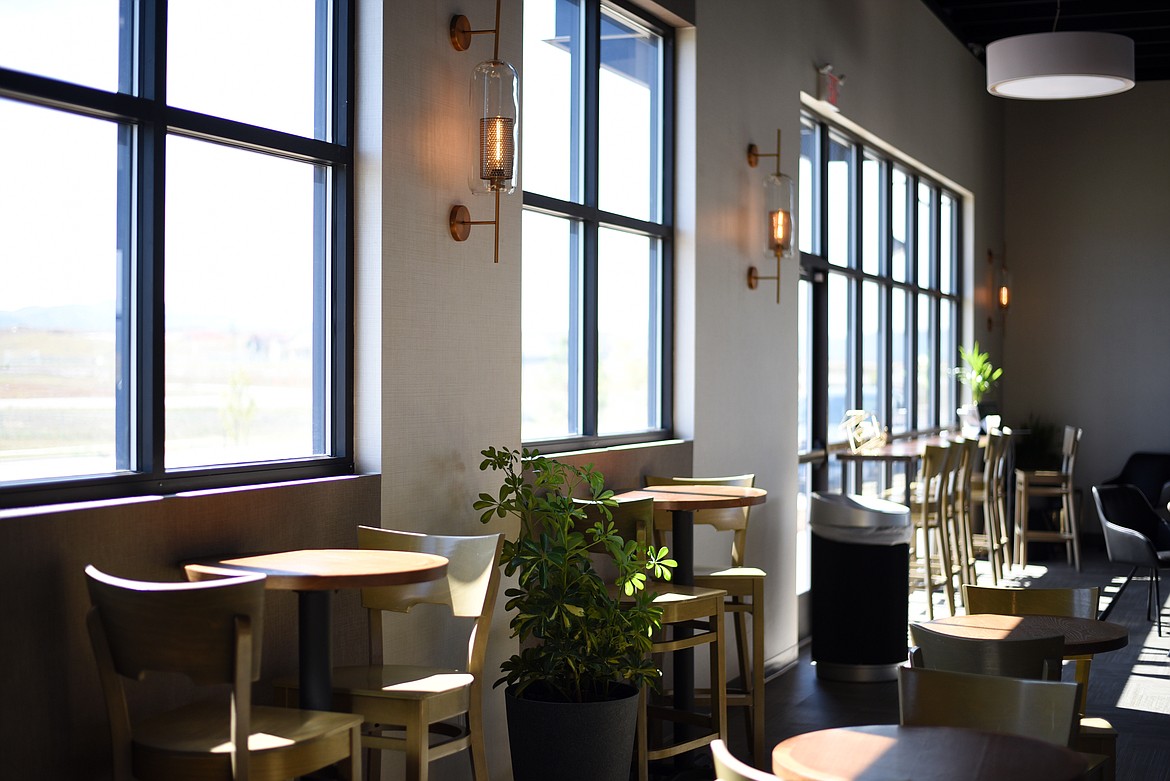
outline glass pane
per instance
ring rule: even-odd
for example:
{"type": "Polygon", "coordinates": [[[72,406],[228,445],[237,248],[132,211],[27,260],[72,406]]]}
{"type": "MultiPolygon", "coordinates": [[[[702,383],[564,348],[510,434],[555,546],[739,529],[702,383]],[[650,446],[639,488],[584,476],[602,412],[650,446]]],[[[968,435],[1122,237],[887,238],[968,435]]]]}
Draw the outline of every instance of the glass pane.
{"type": "Polygon", "coordinates": [[[170,105],[313,138],[328,139],[328,73],[318,73],[318,63],[327,63],[327,0],[169,0],[167,100],[170,105]]]}
{"type": "Polygon", "coordinates": [[[943,293],[950,294],[955,293],[956,247],[957,236],[955,229],[955,201],[945,193],[941,195],[940,218],[940,286],[943,293]]]}
{"type": "MultiPolygon", "coordinates": [[[[120,20],[121,0],[4,0],[0,5],[0,67],[16,70],[113,92],[119,91],[120,32],[131,30],[130,20],[120,20]]],[[[129,83],[128,69],[123,81],[129,83]]]]}
{"type": "Polygon", "coordinates": [[[830,263],[844,267],[850,266],[851,211],[853,200],[853,147],[831,137],[829,147],[828,176],[828,251],[827,255],[830,263]]]}
{"type": "Polygon", "coordinates": [[[955,368],[957,361],[956,325],[955,316],[955,302],[945,299],[940,302],[940,326],[938,335],[941,357],[938,376],[940,391],[940,424],[949,425],[956,420],[952,417],[958,405],[954,395],[955,385],[955,368]]]}
{"type": "Polygon", "coordinates": [[[580,300],[579,267],[580,246],[578,222],[524,209],[522,228],[522,412],[521,435],[523,442],[580,435],[580,300]]]}
{"type": "Polygon", "coordinates": [[[884,230],[883,210],[881,206],[883,191],[882,185],[881,166],[879,161],[867,155],[862,162],[862,200],[861,209],[862,231],[860,252],[862,269],[865,273],[876,275],[881,272],[881,237],[884,230]]]}
{"type": "Polygon", "coordinates": [[[657,427],[660,416],[659,368],[660,364],[659,253],[657,240],[603,227],[599,230],[598,289],[598,434],[602,435],[644,430],[657,427]]]}
{"type": "Polygon", "coordinates": [[[845,442],[845,436],[840,427],[845,411],[854,407],[853,385],[854,369],[852,362],[851,336],[854,319],[851,309],[851,281],[846,277],[835,273],[828,276],[828,387],[827,424],[828,438],[831,443],[845,442]]]}
{"type": "Polygon", "coordinates": [[[932,406],[935,375],[935,344],[931,300],[929,296],[919,294],[918,299],[917,323],[918,339],[917,372],[917,417],[915,422],[916,428],[928,428],[936,425],[936,417],[932,406]]]}
{"type": "Polygon", "coordinates": [[[812,433],[811,429],[812,419],[811,409],[812,397],[811,389],[812,377],[812,366],[811,362],[813,325],[812,318],[812,285],[808,280],[800,279],[798,283],[798,452],[806,452],[812,448],[812,433]]]}
{"type": "Polygon", "coordinates": [[[867,281],[862,283],[861,384],[862,391],[861,408],[875,414],[883,425],[887,425],[884,413],[884,373],[883,369],[884,341],[882,334],[882,305],[879,286],[875,282],[867,281]]]}
{"type": "Polygon", "coordinates": [[[908,432],[912,428],[911,411],[913,364],[910,358],[911,353],[912,335],[909,326],[911,319],[911,297],[905,289],[896,288],[892,291],[893,301],[891,311],[891,334],[892,353],[891,357],[892,415],[889,425],[892,434],[908,432]]]}
{"type": "Polygon", "coordinates": [[[819,210],[819,164],[818,127],[802,121],[801,132],[801,143],[798,180],[799,194],[797,239],[800,251],[810,253],[820,253],[819,219],[817,219],[819,210]]]}
{"type": "Polygon", "coordinates": [[[904,282],[909,281],[909,268],[908,243],[910,235],[908,202],[909,196],[909,181],[905,171],[896,167],[892,170],[891,181],[892,189],[890,206],[891,212],[891,275],[895,281],[904,282]]]}
{"type": "Polygon", "coordinates": [[[119,130],[116,124],[0,99],[0,148],[22,152],[6,156],[0,183],[0,354],[0,481],[108,473],[117,469],[117,437],[125,437],[126,429],[117,425],[116,392],[121,357],[115,341],[119,315],[118,186],[119,130]]]}
{"type": "Polygon", "coordinates": [[[166,468],[309,456],[325,452],[319,436],[325,418],[314,392],[314,364],[323,325],[314,318],[314,298],[325,294],[313,284],[323,260],[314,257],[315,225],[326,220],[316,214],[316,204],[327,200],[318,190],[325,175],[312,165],[178,137],[167,140],[168,165],[166,197],[166,468]],[[231,187],[223,186],[230,171],[231,187]]]}
{"type": "Polygon", "coordinates": [[[932,228],[933,220],[934,192],[928,185],[920,183],[917,190],[918,194],[917,204],[918,208],[917,271],[917,286],[924,288],[934,286],[936,282],[936,278],[932,273],[935,249],[934,245],[932,228]]]}
{"type": "Polygon", "coordinates": [[[524,62],[522,127],[523,183],[524,190],[568,201],[581,202],[581,115],[579,101],[581,86],[583,17],[579,0],[557,0],[557,2],[524,2],[524,62]]]}
{"type": "Polygon", "coordinates": [[[645,28],[607,8],[603,8],[601,24],[601,65],[599,77],[599,206],[603,210],[647,221],[660,220],[661,163],[661,39],[645,28]]]}

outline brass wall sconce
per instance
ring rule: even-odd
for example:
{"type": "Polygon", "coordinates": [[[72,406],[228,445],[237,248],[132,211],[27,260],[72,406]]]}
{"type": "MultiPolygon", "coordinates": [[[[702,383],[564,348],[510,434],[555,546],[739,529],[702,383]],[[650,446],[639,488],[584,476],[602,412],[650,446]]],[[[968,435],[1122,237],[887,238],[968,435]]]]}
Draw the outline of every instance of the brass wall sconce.
{"type": "Polygon", "coordinates": [[[1010,289],[1010,273],[1004,261],[1000,268],[997,292],[997,301],[998,305],[1001,310],[1007,310],[1010,305],[1011,290],[1010,289]]]}
{"type": "Polygon", "coordinates": [[[456,51],[467,51],[474,35],[491,34],[494,38],[493,59],[479,63],[472,72],[469,106],[469,159],[468,186],[474,195],[494,195],[495,212],[493,220],[472,220],[469,209],[461,204],[453,205],[449,215],[449,229],[453,240],[466,241],[474,225],[492,225],[494,232],[494,262],[499,263],[499,216],[500,196],[514,193],[518,170],[517,160],[518,104],[518,75],[513,66],[499,59],[500,0],[496,0],[495,27],[489,30],[473,30],[466,16],[458,15],[452,17],[450,25],[450,40],[456,51]]]}
{"type": "Polygon", "coordinates": [[[748,166],[756,167],[761,157],[776,157],[776,171],[765,179],[765,203],[768,213],[767,223],[768,227],[767,246],[769,253],[775,256],[777,273],[773,276],[761,276],[754,265],[748,269],[748,288],[755,290],[760,280],[776,280],[777,290],[777,303],[780,303],[780,258],[793,256],[795,250],[793,206],[795,202],[795,191],[792,179],[781,172],[781,131],[777,129],[777,151],[773,153],[760,153],[755,144],[750,144],[747,153],[748,166]]]}

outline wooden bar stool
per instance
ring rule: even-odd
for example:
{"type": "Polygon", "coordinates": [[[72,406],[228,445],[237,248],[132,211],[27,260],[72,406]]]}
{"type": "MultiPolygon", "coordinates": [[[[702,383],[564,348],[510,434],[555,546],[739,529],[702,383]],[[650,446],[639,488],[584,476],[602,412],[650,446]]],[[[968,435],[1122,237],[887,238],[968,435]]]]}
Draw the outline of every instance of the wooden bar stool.
{"type": "MultiPolygon", "coordinates": [[[[764,590],[766,574],[762,569],[744,566],[750,507],[697,511],[693,523],[732,533],[729,559],[730,567],[717,569],[707,568],[696,569],[694,582],[697,586],[725,590],[728,595],[724,610],[733,615],[740,685],[725,693],[728,707],[743,707],[754,763],[762,769],[768,766],[770,755],[765,746],[764,719],[764,657],[765,615],[764,590]]],[[[647,476],[644,481],[647,486],[695,484],[754,487],[754,475],[747,474],[730,477],[669,477],[647,476]]],[[[655,517],[655,535],[669,533],[672,522],[669,512],[656,512],[655,517]]],[[[697,691],[697,702],[710,702],[710,693],[697,691]]]]}
{"type": "Polygon", "coordinates": [[[1027,565],[1027,543],[1031,540],[1046,542],[1065,542],[1067,559],[1080,572],[1079,523],[1076,512],[1074,477],[1074,464],[1082,430],[1072,426],[1065,426],[1062,450],[1062,462],[1060,471],[1016,469],[1015,537],[1017,554],[1016,559],[1022,567],[1027,565]],[[1029,528],[1029,501],[1035,497],[1057,497],[1061,503],[1058,525],[1055,530],[1029,528]]]}

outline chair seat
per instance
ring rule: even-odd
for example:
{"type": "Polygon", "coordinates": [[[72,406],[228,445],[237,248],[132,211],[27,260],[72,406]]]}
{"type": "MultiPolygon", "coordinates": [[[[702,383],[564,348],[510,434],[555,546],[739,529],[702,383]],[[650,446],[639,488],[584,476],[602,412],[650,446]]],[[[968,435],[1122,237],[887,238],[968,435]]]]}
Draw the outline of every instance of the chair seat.
{"type": "Polygon", "coordinates": [[[466,690],[475,679],[471,674],[448,668],[405,665],[341,666],[333,670],[334,693],[375,697],[384,696],[399,699],[423,700],[448,692],[466,690]]]}
{"type": "MultiPolygon", "coordinates": [[[[334,756],[338,759],[348,756],[351,730],[361,723],[361,717],[353,714],[256,706],[252,710],[249,744],[253,775],[257,777],[287,777],[319,768],[329,760],[317,761],[318,757],[334,756]]],[[[143,721],[136,726],[133,739],[136,774],[142,777],[166,777],[166,773],[156,776],[151,773],[152,757],[166,755],[169,763],[177,755],[187,755],[192,766],[211,767],[230,764],[230,728],[226,701],[213,699],[196,702],[143,721]]]]}

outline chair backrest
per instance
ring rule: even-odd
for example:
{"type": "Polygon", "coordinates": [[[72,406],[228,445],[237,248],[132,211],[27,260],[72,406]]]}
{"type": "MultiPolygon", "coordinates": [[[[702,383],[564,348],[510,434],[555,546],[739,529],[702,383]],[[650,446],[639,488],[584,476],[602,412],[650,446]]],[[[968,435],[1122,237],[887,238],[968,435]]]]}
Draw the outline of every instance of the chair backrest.
{"type": "Polygon", "coordinates": [[[929,669],[1042,680],[1060,680],[1064,640],[1062,635],[1025,639],[979,639],[959,637],[936,631],[923,624],[910,623],[910,636],[919,653],[912,655],[912,665],[929,669]]]}
{"type": "Polygon", "coordinates": [[[476,672],[483,662],[500,578],[498,565],[504,538],[502,534],[462,536],[425,534],[365,526],[358,526],[358,543],[360,548],[427,553],[443,556],[449,560],[446,577],[425,583],[365,588],[361,590],[362,605],[369,610],[371,653],[372,658],[379,659],[382,640],[382,611],[406,612],[417,604],[433,604],[449,606],[454,616],[476,619],[468,651],[469,670],[476,672]]]}
{"type": "Polygon", "coordinates": [[[943,489],[952,460],[952,456],[958,452],[947,445],[932,445],[925,446],[920,463],[919,473],[917,479],[920,487],[922,512],[927,514],[933,510],[939,510],[945,494],[943,489]]]}
{"type": "Polygon", "coordinates": [[[112,734],[114,778],[131,778],[131,723],[123,678],[139,680],[148,672],[182,673],[199,685],[230,684],[230,704],[224,704],[225,719],[230,715],[234,777],[245,780],[249,774],[249,744],[252,682],[259,678],[262,641],[265,574],[253,574],[200,582],[144,582],[113,577],[90,565],[85,571],[92,606],[86,618],[104,695],[112,734]]]}
{"type": "MultiPolygon", "coordinates": [[[[702,510],[694,513],[694,524],[710,526],[721,531],[733,531],[731,558],[731,566],[742,566],[746,543],[746,536],[750,514],[750,506],[731,508],[702,510]]],[[[662,485],[714,485],[740,487],[754,487],[754,473],[722,477],[676,477],[648,476],[644,477],[644,486],[662,485]]],[[[671,513],[659,510],[655,513],[654,528],[658,531],[669,531],[672,527],[671,513]]]]}
{"type": "Polygon", "coordinates": [[[1153,509],[1139,489],[1130,485],[1103,485],[1091,487],[1100,518],[1108,555],[1111,562],[1150,567],[1159,567],[1156,540],[1167,535],[1165,524],[1153,509]]]}
{"type": "Polygon", "coordinates": [[[717,739],[710,744],[712,753],[716,781],[778,781],[778,777],[769,773],[755,769],[738,759],[730,753],[724,741],[717,739]]]}
{"type": "Polygon", "coordinates": [[[898,668],[900,720],[903,725],[927,725],[971,728],[1026,736],[1067,747],[1073,738],[1077,715],[1077,684],[907,667],[898,668]]]}
{"type": "MultiPolygon", "coordinates": [[[[644,544],[651,543],[651,529],[655,519],[654,502],[652,498],[630,500],[618,500],[616,504],[608,508],[612,522],[617,533],[625,540],[636,540],[644,544]]],[[[585,525],[590,526],[603,518],[597,504],[586,500],[579,500],[578,504],[584,509],[586,517],[585,525]]]]}
{"type": "Polygon", "coordinates": [[[1052,615],[1096,619],[1099,613],[1099,587],[1061,588],[1017,588],[963,584],[963,599],[969,613],[989,613],[1009,615],[1052,615]]]}
{"type": "Polygon", "coordinates": [[[1075,461],[1079,443],[1082,435],[1082,429],[1074,426],[1065,426],[1064,430],[1062,446],[1062,459],[1061,472],[1067,475],[1072,475],[1074,471],[1075,461]]]}

